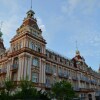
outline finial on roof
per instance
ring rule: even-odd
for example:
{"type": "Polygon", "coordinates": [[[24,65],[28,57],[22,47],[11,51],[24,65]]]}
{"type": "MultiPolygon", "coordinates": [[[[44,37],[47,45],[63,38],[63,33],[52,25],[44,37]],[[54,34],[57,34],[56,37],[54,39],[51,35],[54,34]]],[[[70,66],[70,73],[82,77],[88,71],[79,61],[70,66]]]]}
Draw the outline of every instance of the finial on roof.
{"type": "Polygon", "coordinates": [[[77,43],[77,39],[76,42],[76,55],[80,55],[80,53],[78,49],[77,43]]]}
{"type": "Polygon", "coordinates": [[[32,0],[31,1],[31,5],[30,9],[27,13],[27,17],[30,18],[34,17],[34,13],[35,14],[33,10],[32,9],[32,0]]]}

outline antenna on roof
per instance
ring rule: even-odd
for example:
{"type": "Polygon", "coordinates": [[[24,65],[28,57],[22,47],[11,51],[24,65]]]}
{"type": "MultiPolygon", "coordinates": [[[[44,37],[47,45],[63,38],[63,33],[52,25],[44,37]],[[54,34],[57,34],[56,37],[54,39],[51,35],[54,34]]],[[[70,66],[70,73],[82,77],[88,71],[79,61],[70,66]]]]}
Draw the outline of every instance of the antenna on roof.
{"type": "Polygon", "coordinates": [[[32,9],[32,0],[31,1],[31,11],[32,9]]]}

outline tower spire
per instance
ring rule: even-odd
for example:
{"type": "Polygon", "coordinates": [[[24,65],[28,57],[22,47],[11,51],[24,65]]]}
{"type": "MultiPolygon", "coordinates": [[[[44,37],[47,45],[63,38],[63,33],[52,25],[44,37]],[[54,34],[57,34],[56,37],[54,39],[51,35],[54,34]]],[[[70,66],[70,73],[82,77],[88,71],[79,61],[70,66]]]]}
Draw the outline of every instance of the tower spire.
{"type": "Polygon", "coordinates": [[[34,14],[35,14],[33,10],[32,9],[32,0],[31,1],[31,8],[27,13],[27,18],[32,18],[33,17],[34,19],[34,14]]]}
{"type": "Polygon", "coordinates": [[[32,0],[31,1],[31,11],[32,9],[32,0]]]}
{"type": "Polygon", "coordinates": [[[80,53],[78,49],[77,43],[77,39],[76,42],[76,55],[80,55],[80,53]]]}

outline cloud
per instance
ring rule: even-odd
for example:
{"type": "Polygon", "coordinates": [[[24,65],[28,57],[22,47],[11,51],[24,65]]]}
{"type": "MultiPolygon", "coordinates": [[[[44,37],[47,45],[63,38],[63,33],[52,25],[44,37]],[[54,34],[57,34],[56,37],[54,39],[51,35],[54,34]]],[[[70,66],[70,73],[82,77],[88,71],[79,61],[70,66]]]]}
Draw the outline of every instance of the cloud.
{"type": "Polygon", "coordinates": [[[75,8],[76,8],[80,1],[81,0],[66,0],[63,4],[61,8],[62,12],[67,13],[72,13],[75,8]]]}
{"type": "Polygon", "coordinates": [[[18,1],[10,0],[0,0],[1,7],[0,8],[1,8],[0,11],[0,21],[3,21],[2,29],[4,42],[6,48],[7,47],[8,48],[9,47],[9,43],[11,39],[16,33],[16,31],[19,26],[20,16],[19,12],[20,6],[18,3],[18,1]]]}
{"type": "Polygon", "coordinates": [[[100,7],[100,1],[96,0],[65,0],[65,3],[64,1],[61,7],[61,10],[62,12],[67,14],[70,15],[74,13],[76,10],[77,13],[90,14],[95,11],[96,8],[99,7],[100,7]]]}
{"type": "Polygon", "coordinates": [[[37,17],[37,22],[39,26],[40,30],[41,28],[44,33],[46,30],[45,25],[43,23],[41,18],[37,17]]]}
{"type": "MultiPolygon", "coordinates": [[[[18,3],[18,1],[10,0],[0,0],[0,4],[2,4],[3,8],[4,9],[9,10],[9,13],[6,13],[9,14],[12,13],[10,14],[15,14],[19,11],[20,7],[18,3]]],[[[5,13],[5,12],[4,11],[4,13],[5,13]]]]}

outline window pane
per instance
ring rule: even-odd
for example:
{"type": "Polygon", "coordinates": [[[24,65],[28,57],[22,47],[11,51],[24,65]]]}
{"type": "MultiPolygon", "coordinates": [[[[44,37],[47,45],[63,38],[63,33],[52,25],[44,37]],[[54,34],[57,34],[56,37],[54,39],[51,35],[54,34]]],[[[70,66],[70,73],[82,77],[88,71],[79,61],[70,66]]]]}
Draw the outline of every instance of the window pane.
{"type": "Polygon", "coordinates": [[[30,42],[29,47],[30,48],[34,50],[35,50],[35,46],[33,42],[30,42]]]}
{"type": "Polygon", "coordinates": [[[56,66],[53,66],[53,73],[56,73],[56,66]]]}
{"type": "Polygon", "coordinates": [[[32,61],[32,65],[40,67],[39,66],[39,62],[38,58],[34,58],[32,61]]]}
{"type": "Polygon", "coordinates": [[[32,82],[36,82],[37,84],[38,80],[38,73],[32,73],[32,82]]]}

